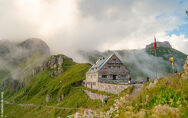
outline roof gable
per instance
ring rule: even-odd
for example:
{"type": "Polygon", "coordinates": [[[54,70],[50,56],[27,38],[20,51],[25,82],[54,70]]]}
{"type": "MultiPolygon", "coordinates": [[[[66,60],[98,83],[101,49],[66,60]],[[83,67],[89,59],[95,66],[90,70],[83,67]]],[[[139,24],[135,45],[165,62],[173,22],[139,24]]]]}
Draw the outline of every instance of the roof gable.
{"type": "Polygon", "coordinates": [[[117,60],[118,58],[121,63],[121,60],[114,54],[113,54],[107,58],[101,57],[103,58],[101,58],[91,67],[87,73],[93,72],[97,72],[102,69],[103,66],[114,56],[116,56],[117,60]]]}

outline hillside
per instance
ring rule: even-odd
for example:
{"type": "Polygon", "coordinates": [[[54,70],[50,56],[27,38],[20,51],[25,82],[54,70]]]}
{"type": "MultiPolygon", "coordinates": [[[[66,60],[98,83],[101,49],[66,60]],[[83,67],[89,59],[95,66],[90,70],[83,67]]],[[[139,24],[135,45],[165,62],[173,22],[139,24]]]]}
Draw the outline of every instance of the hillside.
{"type": "Polygon", "coordinates": [[[63,55],[56,55],[48,58],[45,62],[50,62],[51,65],[52,60],[62,58],[63,62],[59,65],[56,65],[60,62],[58,61],[52,64],[53,66],[48,66],[43,70],[41,70],[33,76],[30,83],[17,91],[18,92],[11,93],[5,90],[5,99],[6,103],[4,107],[5,114],[3,115],[10,117],[18,118],[22,117],[27,118],[43,118],[60,117],[64,118],[69,115],[74,116],[81,116],[87,113],[88,117],[95,116],[100,117],[102,116],[94,114],[102,114],[104,118],[115,117],[119,118],[132,117],[163,117],[172,116],[170,117],[185,118],[188,114],[187,110],[188,108],[188,79],[184,72],[176,74],[172,76],[168,76],[155,80],[145,83],[141,88],[134,85],[129,87],[120,93],[116,95],[89,89],[81,86],[81,81],[85,80],[85,72],[92,66],[89,64],[80,64],[73,62],[73,60],[63,55]],[[88,90],[100,94],[109,95],[110,97],[104,105],[100,100],[91,100],[82,90],[88,90]],[[53,72],[59,70],[57,69],[61,67],[63,71],[57,76],[52,76],[53,72]]]}
{"type": "MultiPolygon", "coordinates": [[[[107,104],[103,109],[99,109],[95,111],[90,112],[88,116],[88,118],[92,117],[113,118],[146,118],[144,117],[151,118],[162,118],[166,117],[173,118],[187,118],[188,114],[188,77],[181,76],[185,73],[180,73],[172,76],[169,76],[158,79],[150,82],[144,83],[142,89],[132,89],[131,88],[132,92],[122,92],[116,99],[110,98],[107,103],[107,104]],[[110,100],[113,99],[113,101],[110,100]]],[[[82,117],[85,115],[84,112],[77,112],[77,113],[72,116],[82,117]]]]}
{"type": "MultiPolygon", "coordinates": [[[[137,117],[141,116],[146,117],[164,117],[168,116],[185,117],[188,115],[187,109],[188,99],[188,93],[187,88],[188,79],[183,72],[173,75],[166,75],[158,79],[143,84],[145,85],[133,84],[119,94],[112,94],[86,88],[81,85],[82,81],[85,80],[85,74],[91,66],[89,63],[76,63],[70,58],[64,55],[54,55],[50,56],[42,50],[34,50],[25,57],[21,58],[14,57],[21,60],[16,65],[8,64],[13,67],[18,71],[13,71],[8,68],[2,68],[0,71],[1,79],[0,83],[1,89],[4,93],[4,115],[9,118],[48,118],[59,117],[64,118],[70,115],[73,116],[80,115],[81,117],[85,114],[93,116],[102,117],[93,113],[102,114],[107,118],[112,117],[122,118],[127,117],[137,117]],[[97,94],[109,96],[105,103],[99,99],[95,100],[91,99],[84,91],[85,90],[90,91],[97,94]],[[19,71],[19,72],[17,76],[14,74],[19,71]],[[19,79],[15,78],[19,76],[19,79]]],[[[120,50],[116,52],[126,65],[130,68],[135,69],[132,73],[134,77],[145,77],[153,74],[153,65],[150,63],[157,62],[161,69],[160,71],[170,72],[170,64],[167,58],[173,54],[175,60],[180,59],[181,61],[176,63],[182,66],[186,61],[178,57],[186,55],[172,48],[166,47],[158,47],[158,57],[153,57],[153,49],[149,48],[141,50],[120,50]]],[[[96,57],[104,55],[106,56],[114,52],[113,51],[101,52],[95,52],[89,53],[85,56],[92,55],[88,58],[94,61],[96,57]]],[[[27,43],[34,45],[39,45],[28,41],[19,44],[26,48],[30,49],[27,43]]],[[[5,56],[10,51],[3,51],[5,56]]]]}
{"type": "MultiPolygon", "coordinates": [[[[20,116],[23,116],[29,118],[37,117],[40,118],[46,118],[54,116],[60,116],[64,117],[77,111],[77,109],[82,108],[90,108],[95,109],[99,107],[101,107],[102,103],[100,100],[92,100],[82,91],[83,87],[81,86],[81,82],[85,79],[85,75],[86,71],[92,66],[89,64],[79,64],[75,63],[72,59],[67,57],[63,55],[55,55],[57,56],[52,56],[46,60],[49,61],[62,57],[63,59],[63,63],[55,68],[51,68],[50,66],[47,66],[44,70],[39,72],[33,77],[32,76],[31,82],[16,92],[12,93],[7,90],[7,92],[5,89],[5,99],[11,103],[14,103],[12,104],[6,104],[5,107],[5,115],[11,117],[15,117],[20,118],[20,116]],[[57,70],[58,68],[62,68],[63,72],[56,76],[51,76],[53,72],[57,70]],[[18,105],[21,104],[34,104],[34,106],[28,106],[30,105],[22,106],[18,105]],[[69,109],[62,109],[59,107],[64,107],[69,109]],[[32,113],[29,111],[33,108],[32,113]],[[48,106],[52,106],[52,108],[50,107],[46,107],[48,106]],[[16,106],[16,110],[15,112],[15,108],[16,106]],[[54,107],[56,106],[57,108],[54,107]],[[23,111],[21,112],[18,111],[23,111]]],[[[53,64],[55,65],[59,62],[55,63],[53,64]]]]}
{"type": "Polygon", "coordinates": [[[147,76],[148,77],[151,79],[155,79],[156,77],[156,72],[155,74],[156,69],[156,65],[157,65],[158,75],[158,77],[162,77],[169,74],[172,74],[173,70],[172,69],[170,61],[169,63],[169,58],[173,56],[175,61],[175,66],[178,72],[180,72],[184,69],[182,67],[186,58],[187,55],[171,47],[171,45],[167,42],[157,42],[158,46],[157,53],[157,58],[155,55],[153,44],[150,44],[146,46],[147,47],[143,49],[127,50],[109,50],[104,52],[96,51],[83,51],[85,50],[79,51],[79,54],[89,62],[93,64],[94,63],[96,62],[98,58],[102,56],[106,56],[106,57],[112,54],[112,53],[116,53],[123,62],[127,67],[130,70],[132,79],[139,81],[145,80],[147,76]]]}

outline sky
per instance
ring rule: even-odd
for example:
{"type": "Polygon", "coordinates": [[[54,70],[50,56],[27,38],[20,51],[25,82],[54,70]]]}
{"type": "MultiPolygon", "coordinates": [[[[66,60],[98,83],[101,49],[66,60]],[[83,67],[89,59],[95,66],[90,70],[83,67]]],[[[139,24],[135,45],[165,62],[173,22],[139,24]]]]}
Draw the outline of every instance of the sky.
{"type": "Polygon", "coordinates": [[[0,39],[6,39],[18,41],[24,40],[28,38],[40,38],[46,42],[50,47],[53,54],[61,53],[78,59],[77,52],[79,50],[100,50],[98,51],[125,49],[139,49],[143,48],[154,40],[154,35],[157,39],[157,41],[169,41],[173,47],[187,54],[188,54],[188,17],[185,12],[188,8],[188,0],[0,0],[0,39]]]}

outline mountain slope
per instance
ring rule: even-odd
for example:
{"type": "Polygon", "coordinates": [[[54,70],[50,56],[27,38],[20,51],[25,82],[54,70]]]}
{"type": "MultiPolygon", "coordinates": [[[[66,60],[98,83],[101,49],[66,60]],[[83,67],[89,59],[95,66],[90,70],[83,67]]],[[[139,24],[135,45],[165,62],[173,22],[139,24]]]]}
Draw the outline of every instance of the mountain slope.
{"type": "MultiPolygon", "coordinates": [[[[51,71],[50,67],[46,68],[45,70],[38,73],[33,77],[31,82],[23,88],[13,94],[6,94],[5,100],[8,100],[11,104],[5,104],[5,116],[13,117],[18,118],[22,117],[31,118],[35,117],[38,118],[58,117],[59,116],[64,118],[72,114],[79,113],[80,117],[86,113],[85,111],[93,116],[98,117],[102,114],[106,117],[113,117],[117,118],[132,117],[136,118],[139,117],[170,117],[185,118],[188,114],[187,110],[188,108],[188,78],[184,76],[184,72],[176,74],[172,76],[167,76],[159,79],[144,83],[143,88],[138,88],[131,86],[117,95],[109,95],[112,96],[108,99],[106,104],[102,104],[102,102],[98,100],[91,100],[82,90],[87,89],[81,86],[80,82],[85,79],[85,72],[92,66],[89,64],[78,64],[72,61],[72,59],[62,55],[58,55],[54,57],[63,56],[64,62],[62,63],[62,67],[64,71],[58,76],[51,77],[51,71]],[[51,97],[47,103],[46,99],[49,94],[51,97]],[[58,99],[63,95],[64,97],[58,103],[58,99]],[[93,110],[88,111],[87,107],[88,108],[93,110]],[[98,115],[94,115],[96,111],[98,115]]],[[[53,60],[54,55],[51,59],[53,60]]]]}
{"type": "MultiPolygon", "coordinates": [[[[188,115],[187,110],[188,97],[187,86],[188,81],[187,77],[182,77],[183,72],[172,76],[167,76],[154,81],[148,82],[143,85],[143,89],[134,85],[129,87],[117,95],[113,95],[108,93],[92,90],[84,87],[80,84],[85,78],[85,74],[91,66],[90,64],[80,64],[75,62],[70,58],[64,55],[54,55],[44,59],[45,58],[40,59],[40,51],[36,51],[36,54],[32,52],[31,55],[24,59],[26,61],[18,62],[18,64],[21,69],[19,70],[21,74],[19,80],[11,78],[7,78],[7,75],[15,75],[6,70],[1,68],[0,73],[3,78],[1,82],[1,91],[5,92],[4,101],[5,101],[4,108],[4,115],[11,118],[21,118],[19,117],[28,118],[42,118],[61,117],[63,118],[76,112],[78,112],[82,115],[85,111],[93,113],[95,111],[100,114],[101,113],[108,116],[123,118],[127,116],[134,117],[140,117],[138,116],[148,117],[152,116],[159,117],[173,116],[180,117],[185,117],[188,115]],[[107,100],[106,104],[102,103],[101,100],[91,100],[83,90],[88,90],[99,94],[111,96],[107,100]]],[[[139,79],[146,76],[155,77],[154,66],[157,61],[160,71],[161,76],[164,76],[163,71],[170,73],[170,63],[168,62],[168,58],[171,54],[176,55],[175,60],[179,59],[180,56],[184,56],[186,55],[174,49],[167,47],[159,47],[158,57],[153,57],[153,48],[149,48],[141,50],[120,50],[116,52],[130,70],[132,68],[132,77],[139,79]],[[164,54],[169,54],[166,58],[164,54]]],[[[83,52],[88,59],[94,60],[101,56],[107,56],[113,53],[113,51],[109,51],[105,52],[83,52]]],[[[182,66],[185,60],[182,59],[180,62],[182,66]]],[[[43,51],[44,56],[48,56],[43,51]]]]}
{"type": "Polygon", "coordinates": [[[14,42],[6,40],[1,40],[0,43],[0,81],[1,89],[3,89],[7,87],[8,86],[12,86],[12,91],[15,91],[22,87],[25,84],[27,84],[27,82],[32,74],[32,72],[33,68],[34,68],[42,63],[50,54],[50,50],[47,44],[41,40],[40,39],[36,39],[32,38],[34,39],[28,39],[22,42],[14,42]],[[21,82],[22,80],[22,84],[18,84],[20,80],[21,82]]]}
{"type": "MultiPolygon", "coordinates": [[[[58,76],[51,77],[51,72],[52,72],[50,67],[48,67],[38,73],[33,77],[32,78],[30,83],[16,92],[13,93],[5,92],[5,99],[12,103],[16,103],[17,104],[12,104],[12,106],[9,104],[5,106],[8,109],[5,115],[9,115],[10,113],[14,111],[14,105],[16,105],[20,111],[21,110],[25,111],[20,113],[15,112],[10,116],[19,117],[22,115],[28,118],[36,117],[41,118],[43,118],[41,117],[47,118],[51,116],[59,116],[66,117],[66,116],[75,112],[80,108],[82,107],[95,109],[101,107],[102,103],[100,100],[91,100],[83,91],[84,87],[81,86],[81,82],[85,79],[85,74],[91,66],[90,64],[78,64],[72,61],[72,59],[62,55],[55,55],[57,56],[52,56],[47,60],[53,60],[54,58],[63,57],[63,62],[62,64],[63,72],[58,75],[58,76]],[[69,108],[73,108],[71,109],[50,109],[46,106],[62,107],[69,108]],[[35,104],[37,105],[35,106],[25,106],[24,110],[23,109],[19,104],[35,104]],[[32,108],[34,108],[33,113],[28,113],[31,111],[27,110],[32,108]],[[47,110],[48,112],[44,114],[46,115],[38,115],[47,110]],[[37,106],[38,105],[42,106],[41,107],[37,106]]],[[[56,70],[58,67],[53,70],[53,71],[57,71],[56,70]]]]}

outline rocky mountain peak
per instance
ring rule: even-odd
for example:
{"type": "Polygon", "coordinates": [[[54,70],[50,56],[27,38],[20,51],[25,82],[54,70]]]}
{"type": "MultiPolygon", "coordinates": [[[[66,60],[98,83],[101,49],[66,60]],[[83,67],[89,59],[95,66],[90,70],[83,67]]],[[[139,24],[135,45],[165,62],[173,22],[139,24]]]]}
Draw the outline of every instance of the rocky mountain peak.
{"type": "Polygon", "coordinates": [[[48,46],[43,40],[36,38],[32,38],[28,39],[24,41],[17,45],[23,48],[31,51],[32,52],[38,52],[44,54],[50,55],[50,50],[48,46]]]}
{"type": "MultiPolygon", "coordinates": [[[[171,44],[167,41],[161,42],[157,41],[157,47],[170,48],[172,48],[171,44]]],[[[146,45],[146,49],[154,48],[154,44],[152,43],[148,45],[146,45]]]]}

